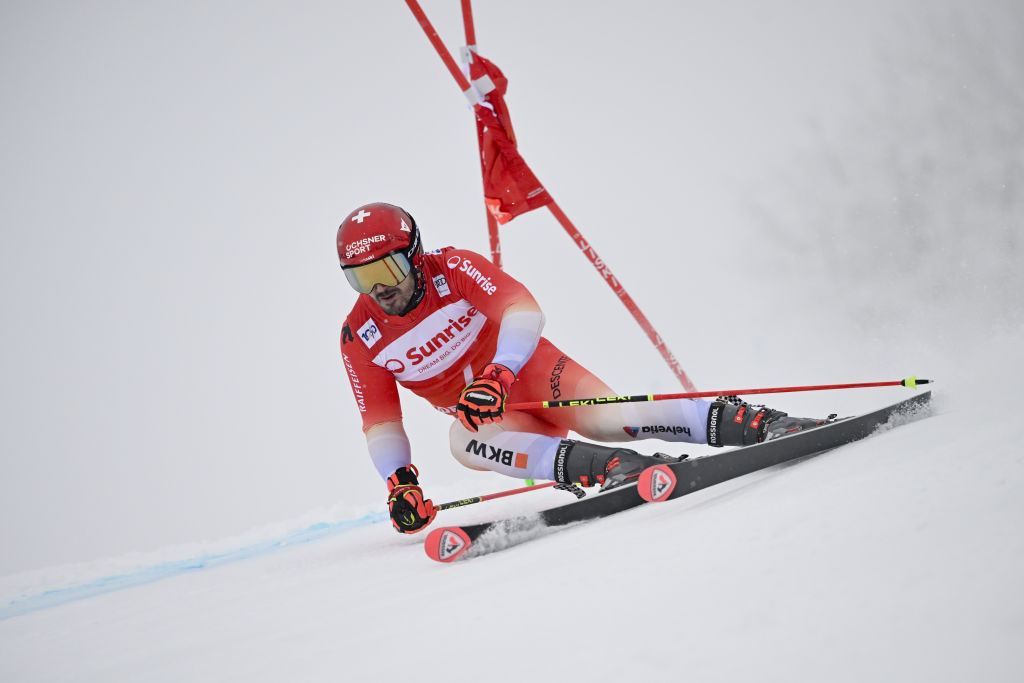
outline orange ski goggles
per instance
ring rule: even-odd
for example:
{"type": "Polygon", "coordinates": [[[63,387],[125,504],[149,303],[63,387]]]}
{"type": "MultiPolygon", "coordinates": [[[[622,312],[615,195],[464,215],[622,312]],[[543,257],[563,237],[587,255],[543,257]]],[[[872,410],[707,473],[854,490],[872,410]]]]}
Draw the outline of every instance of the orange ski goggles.
{"type": "Polygon", "coordinates": [[[392,252],[384,257],[361,265],[343,268],[346,277],[351,286],[358,292],[368,294],[378,283],[388,287],[399,285],[408,276],[412,269],[412,265],[406,254],[399,252],[392,252]]]}

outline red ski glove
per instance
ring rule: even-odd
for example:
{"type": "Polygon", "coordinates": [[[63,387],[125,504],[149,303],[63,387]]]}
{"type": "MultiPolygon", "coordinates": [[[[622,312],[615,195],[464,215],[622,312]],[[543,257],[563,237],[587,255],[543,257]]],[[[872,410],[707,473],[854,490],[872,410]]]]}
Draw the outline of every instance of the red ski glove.
{"type": "Polygon", "coordinates": [[[395,471],[387,480],[387,486],[389,491],[388,504],[392,522],[397,531],[408,534],[418,532],[431,523],[438,513],[430,499],[424,499],[422,491],[418,484],[418,471],[412,464],[395,471]]]}
{"type": "Polygon", "coordinates": [[[506,398],[515,379],[514,373],[508,368],[499,364],[489,364],[478,377],[463,390],[456,407],[458,418],[465,427],[473,432],[477,432],[480,425],[495,422],[501,422],[506,398]]]}

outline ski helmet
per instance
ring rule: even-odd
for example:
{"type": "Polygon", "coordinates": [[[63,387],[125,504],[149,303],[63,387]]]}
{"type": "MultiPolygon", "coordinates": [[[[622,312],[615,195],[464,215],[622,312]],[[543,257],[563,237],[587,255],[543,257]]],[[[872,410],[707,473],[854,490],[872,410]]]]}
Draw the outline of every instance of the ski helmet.
{"type": "Polygon", "coordinates": [[[419,232],[414,219],[400,207],[385,203],[371,203],[360,207],[349,214],[340,225],[337,234],[337,247],[340,264],[349,282],[358,292],[369,293],[377,283],[393,286],[402,282],[418,264],[422,251],[419,232]]]}

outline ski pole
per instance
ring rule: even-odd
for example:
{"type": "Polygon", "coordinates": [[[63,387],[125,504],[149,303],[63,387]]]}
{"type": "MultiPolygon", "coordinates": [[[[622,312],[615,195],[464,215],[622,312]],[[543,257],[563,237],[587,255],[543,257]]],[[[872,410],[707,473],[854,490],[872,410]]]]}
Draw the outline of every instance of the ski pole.
{"type": "Polygon", "coordinates": [[[517,403],[506,405],[505,410],[527,410],[547,408],[570,407],[632,402],[643,402],[664,400],[741,395],[796,392],[893,386],[902,386],[916,389],[918,385],[927,384],[933,381],[912,376],[903,380],[863,383],[802,386],[709,391],[680,393],[601,397],[517,403]]]}
{"type": "Polygon", "coordinates": [[[586,493],[577,487],[570,485],[561,484],[552,481],[540,484],[528,486],[516,489],[479,496],[440,504],[433,507],[438,510],[445,510],[478,503],[494,499],[528,492],[545,488],[556,487],[568,490],[579,497],[583,497],[586,493]]]}

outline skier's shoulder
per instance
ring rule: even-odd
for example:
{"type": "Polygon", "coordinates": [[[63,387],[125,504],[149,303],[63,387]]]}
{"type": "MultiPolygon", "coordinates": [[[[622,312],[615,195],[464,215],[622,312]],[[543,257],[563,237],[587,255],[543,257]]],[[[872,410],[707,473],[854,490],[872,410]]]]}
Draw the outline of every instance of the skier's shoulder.
{"type": "Polygon", "coordinates": [[[459,270],[465,261],[480,263],[485,262],[490,263],[485,257],[478,253],[467,249],[461,249],[452,246],[448,246],[423,253],[423,262],[432,270],[442,271],[449,270],[459,270]]]}
{"type": "Polygon", "coordinates": [[[452,247],[444,247],[424,254],[425,271],[432,276],[442,274],[452,278],[463,277],[478,281],[483,277],[489,276],[493,277],[502,271],[486,257],[474,251],[452,247]]]}

